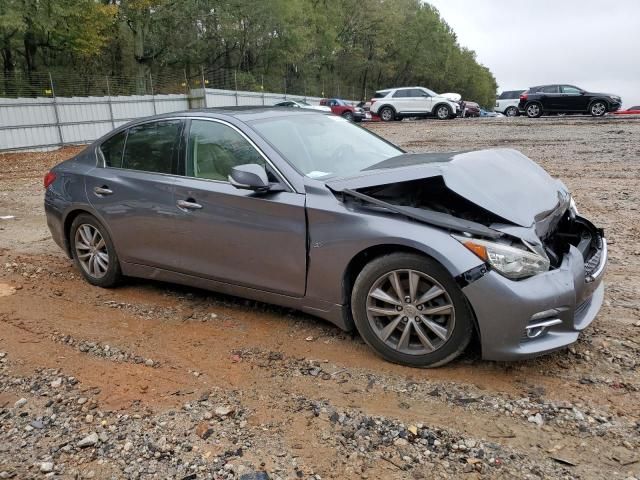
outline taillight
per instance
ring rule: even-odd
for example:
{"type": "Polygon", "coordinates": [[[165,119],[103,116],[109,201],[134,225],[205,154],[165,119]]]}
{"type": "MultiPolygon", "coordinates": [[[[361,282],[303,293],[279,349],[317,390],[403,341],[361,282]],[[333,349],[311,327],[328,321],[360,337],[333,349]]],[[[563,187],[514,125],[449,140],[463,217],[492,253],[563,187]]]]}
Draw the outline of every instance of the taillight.
{"type": "Polygon", "coordinates": [[[376,102],[377,99],[376,98],[372,98],[370,102],[371,106],[372,105],[376,102]]]}
{"type": "Polygon", "coordinates": [[[44,187],[45,189],[49,187],[56,179],[56,175],[54,172],[50,171],[44,176],[44,187]]]}
{"type": "Polygon", "coordinates": [[[521,94],[519,98],[520,98],[520,101],[526,101],[528,98],[528,94],[526,93],[522,93],[524,94],[521,94]]]}

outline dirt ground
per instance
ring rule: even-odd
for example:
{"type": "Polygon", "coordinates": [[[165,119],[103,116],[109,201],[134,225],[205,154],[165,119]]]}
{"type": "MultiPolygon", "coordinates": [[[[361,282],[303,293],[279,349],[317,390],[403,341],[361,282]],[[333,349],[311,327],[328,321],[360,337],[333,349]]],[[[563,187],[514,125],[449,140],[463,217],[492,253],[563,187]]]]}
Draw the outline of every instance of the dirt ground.
{"type": "Polygon", "coordinates": [[[136,280],[109,291],[87,285],[49,235],[43,211],[42,177],[51,166],[77,152],[77,147],[46,153],[0,155],[0,216],[15,216],[0,220],[0,478],[241,478],[245,480],[271,478],[401,479],[410,478],[639,478],[640,470],[640,246],[640,119],[561,118],[529,119],[422,121],[370,125],[370,129],[412,152],[464,150],[495,146],[517,148],[568,184],[581,211],[605,230],[611,248],[604,307],[575,346],[534,360],[514,363],[483,362],[473,348],[454,363],[435,370],[410,369],[388,363],[375,356],[359,338],[302,313],[199,290],[136,280]]]}

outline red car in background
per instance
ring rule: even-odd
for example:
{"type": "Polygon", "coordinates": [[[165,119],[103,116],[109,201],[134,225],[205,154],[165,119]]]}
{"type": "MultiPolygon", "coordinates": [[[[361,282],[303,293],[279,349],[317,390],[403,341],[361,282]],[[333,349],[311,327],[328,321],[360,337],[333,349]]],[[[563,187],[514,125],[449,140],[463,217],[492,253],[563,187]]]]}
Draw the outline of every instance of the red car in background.
{"type": "Polygon", "coordinates": [[[333,113],[342,117],[350,121],[360,122],[366,119],[366,114],[363,108],[354,106],[349,104],[346,101],[336,98],[324,99],[320,100],[320,105],[330,107],[332,112],[333,113]]]}
{"type": "Polygon", "coordinates": [[[621,110],[614,112],[613,113],[613,114],[618,115],[640,115],[640,105],[636,106],[634,106],[629,108],[625,110],[621,110]]]}

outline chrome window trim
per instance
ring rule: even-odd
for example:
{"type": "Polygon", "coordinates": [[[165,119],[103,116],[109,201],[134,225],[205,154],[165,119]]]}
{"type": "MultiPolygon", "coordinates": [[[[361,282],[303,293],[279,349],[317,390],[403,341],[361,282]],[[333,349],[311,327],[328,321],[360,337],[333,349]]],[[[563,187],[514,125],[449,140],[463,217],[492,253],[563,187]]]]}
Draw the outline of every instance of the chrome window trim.
{"type": "MultiPolygon", "coordinates": [[[[298,193],[291,183],[256,144],[244,132],[234,125],[224,120],[210,117],[190,116],[174,116],[137,122],[130,125],[123,130],[126,132],[126,137],[128,137],[128,130],[133,127],[150,123],[171,120],[179,120],[183,121],[190,120],[203,120],[222,124],[231,128],[243,137],[259,154],[274,171],[277,177],[283,181],[291,193],[298,193]]],[[[107,169],[120,170],[160,175],[181,178],[187,178],[216,183],[230,185],[230,182],[196,177],[185,175],[180,175],[131,169],[127,168],[107,166],[103,155],[101,149],[102,144],[115,136],[111,135],[96,146],[95,153],[97,166],[107,169]]],[[[124,148],[126,148],[126,139],[125,144],[124,148]]]]}

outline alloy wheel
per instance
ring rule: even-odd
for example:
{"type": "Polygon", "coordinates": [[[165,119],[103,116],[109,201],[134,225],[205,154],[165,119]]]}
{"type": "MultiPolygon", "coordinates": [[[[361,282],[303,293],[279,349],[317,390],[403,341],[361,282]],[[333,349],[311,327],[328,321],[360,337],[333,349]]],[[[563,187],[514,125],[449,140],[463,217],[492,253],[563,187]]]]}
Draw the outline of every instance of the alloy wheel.
{"type": "Polygon", "coordinates": [[[437,111],[437,117],[442,120],[447,119],[449,116],[449,109],[445,106],[440,106],[437,111]]]}
{"type": "Polygon", "coordinates": [[[505,111],[505,115],[509,117],[515,117],[517,114],[517,108],[515,107],[510,107],[505,111]]]}
{"type": "Polygon", "coordinates": [[[92,225],[88,224],[82,224],[76,230],[74,242],[75,244],[75,252],[79,262],[87,274],[96,279],[104,277],[108,271],[109,263],[109,256],[106,243],[102,235],[98,229],[92,225]]]}
{"type": "Polygon", "coordinates": [[[383,121],[389,121],[393,120],[393,111],[389,108],[383,108],[381,112],[381,117],[383,121]]]}
{"type": "Polygon", "coordinates": [[[455,324],[455,311],[452,300],[443,286],[427,274],[415,270],[404,269],[392,271],[383,275],[375,281],[368,294],[366,308],[368,321],[376,335],[388,346],[401,353],[413,355],[422,355],[436,351],[445,344],[452,334],[455,324]]]}
{"type": "Polygon", "coordinates": [[[530,117],[535,117],[539,115],[540,111],[540,107],[536,104],[532,104],[527,107],[527,115],[530,117]]]}
{"type": "Polygon", "coordinates": [[[595,116],[603,116],[606,111],[606,106],[604,103],[600,102],[595,102],[591,107],[591,114],[595,116]]]}

